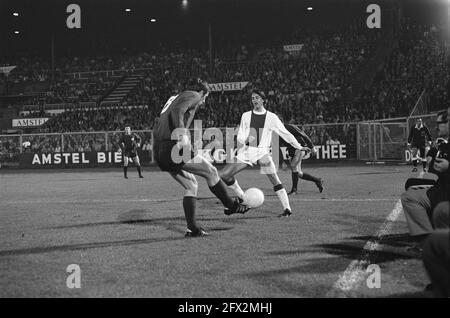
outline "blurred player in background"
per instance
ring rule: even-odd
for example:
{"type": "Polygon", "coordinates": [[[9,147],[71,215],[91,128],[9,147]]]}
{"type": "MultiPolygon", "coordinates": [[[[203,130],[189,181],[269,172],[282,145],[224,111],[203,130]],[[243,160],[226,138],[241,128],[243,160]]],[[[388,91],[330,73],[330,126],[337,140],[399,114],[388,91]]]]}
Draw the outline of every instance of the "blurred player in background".
{"type": "Polygon", "coordinates": [[[244,193],[234,176],[241,171],[248,167],[256,164],[260,165],[262,172],[267,175],[283,207],[283,213],[279,216],[290,216],[292,213],[287,193],[277,174],[276,168],[271,155],[272,133],[274,132],[290,144],[295,150],[307,150],[299,144],[295,137],[286,129],[276,114],[266,110],[264,106],[266,101],[265,95],[262,91],[254,90],[251,95],[251,99],[253,106],[253,110],[244,113],[242,116],[237,138],[238,144],[242,146],[238,152],[237,159],[238,163],[228,163],[220,172],[220,176],[241,200],[244,193]]]}
{"type": "Polygon", "coordinates": [[[139,176],[139,178],[143,178],[141,171],[139,156],[138,157],[137,149],[140,147],[141,139],[137,134],[131,132],[131,127],[127,126],[124,133],[121,138],[119,142],[119,146],[123,157],[123,164],[124,178],[128,179],[127,174],[127,170],[129,162],[130,161],[134,163],[137,169],[139,176]]]}
{"type": "MultiPolygon", "coordinates": [[[[294,148],[291,144],[287,142],[283,139],[280,139],[280,147],[286,147],[287,152],[289,156],[289,166],[292,172],[292,188],[288,195],[297,194],[298,189],[297,187],[299,178],[305,180],[314,182],[318,188],[321,194],[323,190],[323,179],[314,176],[302,171],[301,164],[303,160],[316,155],[316,151],[312,142],[308,135],[302,130],[299,126],[291,124],[284,124],[285,128],[294,136],[301,146],[310,148],[306,150],[299,150],[294,148]]],[[[282,117],[279,118],[283,121],[282,117]]],[[[280,150],[280,156],[282,153],[280,150]]]]}
{"type": "Polygon", "coordinates": [[[412,156],[413,164],[414,168],[413,168],[412,172],[417,172],[417,165],[420,160],[422,162],[423,170],[426,170],[426,148],[431,145],[432,139],[431,135],[427,127],[423,123],[422,118],[417,118],[415,125],[411,127],[410,132],[408,138],[408,147],[412,148],[412,156]]]}
{"type": "Polygon", "coordinates": [[[204,104],[209,92],[208,84],[197,79],[189,81],[189,89],[169,98],[161,112],[160,119],[154,130],[154,154],[156,162],[162,171],[166,171],[184,188],[183,207],[187,224],[186,237],[203,236],[209,234],[197,224],[195,218],[198,184],[194,174],[205,178],[211,191],[226,207],[225,214],[244,213],[248,211],[247,207],[232,199],[228,193],[226,185],[220,178],[217,169],[206,159],[199,154],[195,155],[192,150],[189,128],[192,122],[197,109],[204,104]],[[189,159],[184,161],[181,157],[189,159]]]}

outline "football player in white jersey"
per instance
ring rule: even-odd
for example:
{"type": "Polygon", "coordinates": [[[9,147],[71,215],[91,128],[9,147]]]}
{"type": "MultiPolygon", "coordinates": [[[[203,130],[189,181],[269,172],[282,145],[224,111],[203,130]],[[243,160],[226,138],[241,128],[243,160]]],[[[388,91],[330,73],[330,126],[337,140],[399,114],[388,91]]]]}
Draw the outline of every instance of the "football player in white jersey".
{"type": "Polygon", "coordinates": [[[254,90],[251,95],[251,99],[253,106],[253,110],[246,112],[242,115],[237,138],[239,148],[236,163],[229,163],[219,173],[224,182],[229,186],[240,199],[242,199],[244,192],[234,177],[238,173],[248,167],[256,164],[260,165],[262,173],[267,175],[274,188],[274,190],[282,204],[283,208],[283,213],[279,216],[290,216],[292,212],[289,202],[288,195],[277,174],[276,167],[273,161],[271,153],[272,139],[272,134],[276,133],[296,149],[302,150],[305,148],[300,145],[296,139],[284,126],[277,115],[265,109],[265,104],[266,100],[265,95],[262,91],[254,90]]]}

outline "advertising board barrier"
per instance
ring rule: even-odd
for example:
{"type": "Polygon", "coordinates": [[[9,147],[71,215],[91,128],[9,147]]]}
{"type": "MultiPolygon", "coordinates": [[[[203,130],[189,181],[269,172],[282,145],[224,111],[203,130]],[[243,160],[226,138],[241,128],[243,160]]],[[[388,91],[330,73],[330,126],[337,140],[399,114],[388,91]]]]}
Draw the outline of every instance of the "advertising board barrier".
{"type": "MultiPolygon", "coordinates": [[[[0,164],[26,168],[53,167],[57,168],[66,167],[104,167],[120,165],[122,159],[116,154],[119,148],[118,144],[122,131],[105,131],[99,132],[46,133],[13,135],[0,135],[0,164]]],[[[311,157],[307,162],[320,162],[354,160],[358,159],[358,123],[339,123],[337,124],[322,124],[304,125],[303,128],[316,146],[317,157],[311,157]]],[[[227,162],[236,156],[237,152],[236,138],[227,146],[226,142],[216,145],[214,150],[209,153],[203,149],[212,142],[205,127],[192,131],[192,142],[196,150],[200,149],[205,156],[210,156],[213,163],[221,164],[227,162]]],[[[142,138],[139,153],[141,162],[144,166],[154,163],[152,149],[153,139],[152,130],[132,131],[142,138]]],[[[219,128],[224,140],[229,129],[238,131],[234,128],[219,128]]],[[[281,148],[281,155],[286,159],[286,150],[281,148]]]]}

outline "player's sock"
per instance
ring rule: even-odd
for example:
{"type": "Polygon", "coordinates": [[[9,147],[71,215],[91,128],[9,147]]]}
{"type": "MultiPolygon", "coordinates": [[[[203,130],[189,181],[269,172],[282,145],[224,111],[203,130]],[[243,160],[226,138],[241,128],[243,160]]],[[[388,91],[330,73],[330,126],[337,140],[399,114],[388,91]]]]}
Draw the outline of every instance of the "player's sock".
{"type": "Polygon", "coordinates": [[[299,173],[297,172],[292,172],[292,190],[297,189],[299,177],[299,173]]]}
{"type": "Polygon", "coordinates": [[[139,166],[137,166],[137,170],[140,178],[141,177],[142,177],[141,171],[141,167],[139,166]]]}
{"type": "Polygon", "coordinates": [[[242,199],[244,195],[244,191],[243,190],[240,186],[235,178],[234,177],[230,180],[232,181],[224,181],[229,188],[241,199],[242,199]]]}
{"type": "Polygon", "coordinates": [[[228,194],[226,185],[222,179],[220,179],[214,186],[210,187],[209,187],[212,193],[218,198],[219,198],[222,203],[226,208],[231,209],[233,206],[234,202],[232,198],[228,194]]]}
{"type": "Polygon", "coordinates": [[[124,173],[124,177],[127,178],[127,166],[125,166],[123,167],[124,173]]]}
{"type": "Polygon", "coordinates": [[[319,182],[320,180],[320,179],[311,175],[307,173],[303,173],[303,174],[300,178],[304,180],[315,182],[319,182]]]}
{"type": "Polygon", "coordinates": [[[198,227],[195,220],[195,214],[197,197],[188,196],[184,196],[186,197],[183,197],[183,207],[187,224],[188,229],[193,230],[197,229],[198,227]]]}
{"type": "Polygon", "coordinates": [[[284,210],[288,209],[291,210],[287,193],[285,189],[282,184],[278,184],[280,185],[274,186],[274,190],[278,197],[283,207],[283,211],[284,210]]]}

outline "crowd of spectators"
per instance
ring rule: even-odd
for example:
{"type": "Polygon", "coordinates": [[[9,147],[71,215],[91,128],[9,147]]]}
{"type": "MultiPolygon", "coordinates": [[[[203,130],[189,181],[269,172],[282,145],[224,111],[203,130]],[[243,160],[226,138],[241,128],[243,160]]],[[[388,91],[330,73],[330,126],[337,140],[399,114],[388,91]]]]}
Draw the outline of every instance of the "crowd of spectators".
{"type": "MultiPolygon", "coordinates": [[[[286,122],[301,124],[345,123],[408,115],[421,93],[426,89],[427,102],[431,108],[442,108],[449,100],[447,89],[450,78],[448,57],[437,27],[404,23],[398,34],[398,38],[382,70],[360,99],[350,101],[343,98],[343,93],[347,91],[355,74],[371,56],[380,44],[380,33],[376,31],[361,30],[351,25],[342,29],[323,28],[318,33],[308,32],[294,33],[286,44],[302,44],[302,49],[295,52],[286,52],[281,45],[272,47],[252,43],[236,46],[230,51],[216,51],[213,69],[209,64],[209,52],[198,49],[168,51],[166,47],[158,47],[158,53],[150,52],[91,58],[63,58],[57,64],[55,75],[58,80],[51,82],[46,94],[26,101],[42,104],[62,103],[76,105],[82,102],[96,102],[117,83],[118,77],[111,77],[112,70],[122,71],[122,76],[137,70],[142,79],[116,107],[68,107],[66,111],[50,119],[39,131],[46,132],[117,131],[129,124],[135,131],[152,129],[162,106],[170,96],[183,90],[187,81],[193,77],[201,77],[211,83],[230,82],[250,82],[246,90],[229,92],[213,92],[207,100],[206,106],[199,110],[196,118],[203,119],[203,127],[214,127],[236,126],[239,122],[241,114],[251,108],[249,88],[255,87],[266,92],[268,99],[267,108],[283,117],[286,122]]],[[[49,79],[48,63],[25,58],[17,62],[30,67],[22,67],[10,79],[17,82],[29,80],[45,81],[49,79]]],[[[319,143],[332,142],[337,137],[330,135],[330,129],[319,130],[310,132],[319,143]]],[[[339,139],[345,139],[354,133],[344,125],[339,127],[339,139]]],[[[82,145],[83,149],[93,149],[92,143],[82,145]]],[[[51,148],[56,149],[58,144],[52,143],[51,148]]],[[[49,147],[42,145],[39,149],[44,150],[49,147]]],[[[32,113],[29,117],[43,115],[32,113]]],[[[81,147],[79,143],[71,149],[81,147]]]]}
{"type": "MultiPolygon", "coordinates": [[[[121,105],[148,105],[158,108],[172,93],[182,90],[184,81],[193,76],[198,76],[212,82],[249,81],[265,90],[273,90],[273,95],[277,97],[277,102],[287,99],[283,95],[301,94],[306,91],[321,89],[336,89],[345,87],[358,65],[364,61],[373,49],[379,36],[377,31],[369,32],[354,25],[336,29],[335,25],[317,27],[315,33],[295,30],[283,44],[302,44],[303,48],[298,54],[285,52],[280,44],[274,47],[264,43],[248,43],[214,50],[214,68],[210,69],[208,51],[203,49],[176,49],[160,46],[151,52],[143,52],[136,54],[126,53],[114,56],[60,58],[57,62],[54,74],[55,78],[46,90],[45,103],[67,103],[93,101],[98,101],[117,81],[107,78],[105,70],[117,70],[127,72],[143,69],[144,78],[137,88],[122,101],[121,105]]],[[[15,81],[34,79],[36,77],[23,77],[19,74],[28,74],[27,65],[33,63],[25,59],[18,62],[18,69],[11,73],[10,80],[15,81]]],[[[50,76],[48,70],[41,75],[41,80],[48,80],[50,76]]],[[[243,98],[227,97],[228,101],[239,101],[243,98]]],[[[298,107],[295,111],[300,113],[304,110],[298,107]]],[[[44,68],[49,63],[42,63],[44,68]]],[[[233,104],[227,106],[234,108],[233,104]]]]}
{"type": "Polygon", "coordinates": [[[141,107],[137,106],[129,107],[118,106],[114,107],[104,107],[82,108],[80,109],[76,108],[65,111],[46,123],[39,129],[41,133],[44,132],[48,133],[55,132],[112,131],[122,130],[127,125],[133,127],[134,130],[147,130],[152,129],[156,114],[147,106],[141,107]]]}
{"type": "MultiPolygon", "coordinates": [[[[356,116],[350,118],[342,115],[331,106],[338,102],[340,92],[348,87],[352,75],[357,69],[372,53],[381,34],[376,32],[368,34],[351,27],[341,32],[325,31],[320,39],[316,36],[305,36],[295,40],[304,46],[299,52],[285,52],[282,47],[248,47],[244,45],[233,51],[236,57],[233,62],[223,56],[215,59],[214,68],[211,72],[205,60],[200,57],[192,58],[190,63],[186,64],[180,61],[145,72],[141,83],[125,98],[122,105],[148,105],[157,111],[169,96],[183,90],[183,85],[191,76],[197,76],[214,83],[223,82],[249,82],[260,89],[266,91],[270,101],[268,107],[280,113],[285,117],[297,122],[308,123],[325,122],[341,122],[349,120],[358,120],[356,116]]],[[[246,91],[238,92],[223,92],[213,93],[209,99],[206,108],[199,116],[209,126],[228,126],[237,124],[241,113],[250,107],[250,98],[246,91]]],[[[179,58],[184,58],[180,53],[179,58]]]]}
{"type": "Polygon", "coordinates": [[[449,61],[444,42],[440,38],[441,34],[436,26],[422,25],[412,25],[404,23],[399,38],[381,73],[370,88],[365,91],[362,97],[353,108],[358,110],[364,119],[377,119],[408,116],[421,95],[425,91],[423,97],[428,107],[428,111],[434,111],[444,108],[449,101],[448,88],[450,77],[449,61]]]}

